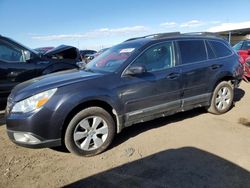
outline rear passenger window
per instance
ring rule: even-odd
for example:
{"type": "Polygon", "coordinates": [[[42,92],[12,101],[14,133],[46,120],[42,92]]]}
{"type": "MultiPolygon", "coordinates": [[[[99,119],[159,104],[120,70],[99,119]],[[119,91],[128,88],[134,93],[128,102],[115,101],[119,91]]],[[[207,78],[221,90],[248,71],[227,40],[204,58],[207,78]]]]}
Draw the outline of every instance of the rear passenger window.
{"type": "Polygon", "coordinates": [[[214,51],[216,56],[219,57],[223,57],[228,56],[232,54],[231,50],[228,49],[228,47],[226,47],[226,45],[220,42],[216,41],[209,41],[209,42],[213,48],[214,51]]]}
{"type": "Polygon", "coordinates": [[[184,41],[178,41],[178,43],[181,55],[182,63],[183,64],[191,63],[196,62],[207,60],[207,56],[205,47],[204,42],[203,40],[186,40],[184,41]]]}

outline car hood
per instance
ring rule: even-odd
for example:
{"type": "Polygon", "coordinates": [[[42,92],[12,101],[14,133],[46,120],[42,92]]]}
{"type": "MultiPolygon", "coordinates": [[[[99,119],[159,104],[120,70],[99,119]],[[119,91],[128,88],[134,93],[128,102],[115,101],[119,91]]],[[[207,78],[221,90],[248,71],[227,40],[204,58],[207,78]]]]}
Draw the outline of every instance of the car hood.
{"type": "Polygon", "coordinates": [[[45,56],[44,57],[55,59],[71,59],[79,61],[81,60],[80,56],[80,52],[79,52],[78,48],[71,46],[65,45],[61,45],[48,51],[41,55],[45,56]],[[60,58],[58,57],[56,56],[60,56],[60,58]]]}
{"type": "Polygon", "coordinates": [[[103,76],[103,74],[99,73],[88,72],[84,70],[80,70],[75,69],[71,70],[63,71],[39,77],[29,80],[18,85],[13,89],[11,93],[11,97],[16,101],[19,101],[36,94],[50,89],[57,88],[70,84],[71,84],[92,79],[103,76]]]}

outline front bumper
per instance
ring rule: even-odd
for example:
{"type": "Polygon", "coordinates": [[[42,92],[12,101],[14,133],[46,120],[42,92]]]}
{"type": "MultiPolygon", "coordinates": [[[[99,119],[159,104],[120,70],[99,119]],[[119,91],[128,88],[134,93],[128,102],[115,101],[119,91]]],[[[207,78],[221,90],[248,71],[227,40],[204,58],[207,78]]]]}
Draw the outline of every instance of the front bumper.
{"type": "Polygon", "coordinates": [[[10,113],[6,109],[6,123],[7,133],[9,137],[12,141],[18,145],[31,148],[39,148],[59,146],[62,145],[62,133],[63,117],[64,117],[61,113],[57,114],[55,110],[50,107],[44,107],[36,111],[28,113],[10,113]]]}
{"type": "Polygon", "coordinates": [[[7,130],[8,137],[9,137],[11,141],[18,145],[25,147],[32,148],[43,148],[47,147],[48,148],[58,146],[62,145],[61,144],[61,139],[55,139],[47,140],[39,136],[29,132],[22,132],[7,130]]]}

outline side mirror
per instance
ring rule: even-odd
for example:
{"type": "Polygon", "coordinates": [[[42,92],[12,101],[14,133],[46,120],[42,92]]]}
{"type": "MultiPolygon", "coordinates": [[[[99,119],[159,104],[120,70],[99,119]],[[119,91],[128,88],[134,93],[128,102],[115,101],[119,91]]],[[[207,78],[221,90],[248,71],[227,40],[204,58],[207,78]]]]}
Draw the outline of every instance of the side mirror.
{"type": "Polygon", "coordinates": [[[30,51],[26,50],[24,52],[24,60],[27,61],[31,59],[31,55],[30,51]]]}
{"type": "Polygon", "coordinates": [[[146,72],[146,68],[142,65],[137,65],[139,66],[132,66],[127,69],[125,73],[127,75],[138,75],[146,72]]]}

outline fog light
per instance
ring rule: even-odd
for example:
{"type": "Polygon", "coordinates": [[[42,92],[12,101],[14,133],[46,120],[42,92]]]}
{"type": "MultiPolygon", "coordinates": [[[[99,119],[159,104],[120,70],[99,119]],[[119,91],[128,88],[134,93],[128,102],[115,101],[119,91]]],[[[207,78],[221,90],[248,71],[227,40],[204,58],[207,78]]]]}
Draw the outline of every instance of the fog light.
{"type": "Polygon", "coordinates": [[[14,135],[13,135],[15,140],[18,142],[19,142],[34,144],[42,142],[37,138],[29,134],[25,133],[14,133],[14,135]]]}

